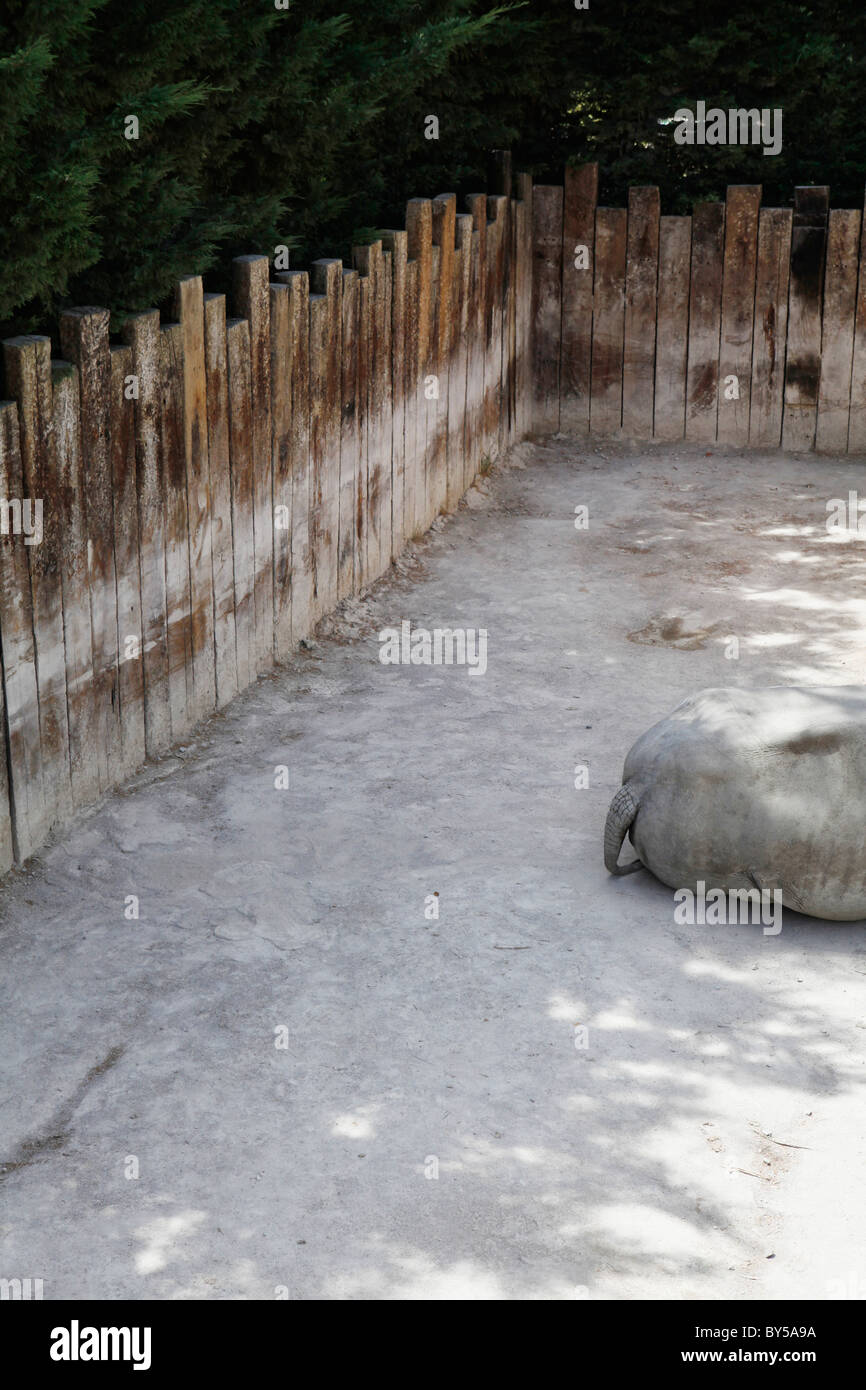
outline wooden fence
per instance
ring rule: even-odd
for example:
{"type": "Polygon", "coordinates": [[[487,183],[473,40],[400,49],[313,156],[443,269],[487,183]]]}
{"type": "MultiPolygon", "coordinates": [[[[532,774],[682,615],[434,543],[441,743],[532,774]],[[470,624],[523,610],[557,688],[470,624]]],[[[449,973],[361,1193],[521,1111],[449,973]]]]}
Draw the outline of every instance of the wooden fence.
{"type": "Polygon", "coordinates": [[[66,311],[59,326],[63,360],[52,360],[50,338],[30,335],[2,343],[7,400],[0,402],[0,705],[7,757],[0,757],[0,873],[25,860],[76,812],[189,734],[191,728],[291,652],[324,614],[380,576],[406,543],[455,506],[482,466],[527,434],[556,432],[866,452],[866,275],[859,275],[863,232],[860,211],[828,211],[827,188],[798,188],[793,210],[760,209],[760,188],[731,187],[725,204],[700,204],[692,217],[662,217],[655,188],[631,189],[628,210],[597,207],[598,168],[591,164],[567,171],[563,187],[536,186],[497,152],[492,193],[471,195],[462,214],[453,193],[409,202],[405,227],[354,251],[351,270],[333,259],[271,277],[267,256],[235,260],[232,311],[195,276],[177,285],[175,322],[162,324],[156,309],[133,315],[112,343],[107,309],[87,307],[66,311]]]}
{"type": "Polygon", "coordinates": [[[731,186],[725,202],[697,204],[692,216],[662,216],[657,188],[631,188],[627,210],[598,206],[598,165],[588,164],[567,170],[563,186],[536,186],[533,191],[533,429],[662,441],[684,440],[855,454],[866,453],[866,272],[866,230],[860,210],[829,210],[828,187],[797,187],[793,209],[762,208],[760,186],[731,186]]]}
{"type": "Polygon", "coordinates": [[[52,360],[50,337],[25,336],[2,343],[7,400],[0,402],[0,634],[5,759],[0,757],[0,872],[22,862],[75,812],[190,733],[191,728],[291,652],[324,614],[380,576],[409,539],[426,531],[440,512],[453,510],[487,456],[492,460],[530,428],[531,180],[518,174],[513,197],[510,157],[501,151],[494,162],[494,192],[470,196],[462,213],[453,194],[409,202],[406,226],[354,251],[351,270],[334,259],[272,277],[266,255],[235,260],[231,318],[224,295],[206,294],[198,276],[177,285],[175,322],[162,324],[156,309],[133,315],[112,343],[107,309],[86,307],[65,312],[59,328],[63,360],[52,360]],[[41,539],[32,523],[35,500],[42,506],[41,539]]]}

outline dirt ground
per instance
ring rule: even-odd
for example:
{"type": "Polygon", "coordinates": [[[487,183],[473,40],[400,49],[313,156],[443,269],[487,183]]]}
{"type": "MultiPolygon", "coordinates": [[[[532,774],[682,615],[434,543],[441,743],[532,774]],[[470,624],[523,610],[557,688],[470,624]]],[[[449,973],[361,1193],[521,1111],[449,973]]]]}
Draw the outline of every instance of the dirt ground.
{"type": "Polygon", "coordinates": [[[635,736],[703,686],[866,681],[866,537],[827,532],[827,502],[866,485],[863,463],[707,448],[602,446],[557,439],[519,449],[365,598],[351,603],[288,668],[259,683],[177,754],[151,767],[0,889],[3,1067],[0,1155],[0,1277],[42,1278],[47,1298],[560,1299],[866,1298],[865,928],[786,915],[780,936],[764,936],[759,925],[677,926],[671,892],[644,872],[616,881],[604,873],[601,838],[606,809],[635,736]],[[487,629],[487,670],[380,664],[378,631],[401,624],[487,629]]]}

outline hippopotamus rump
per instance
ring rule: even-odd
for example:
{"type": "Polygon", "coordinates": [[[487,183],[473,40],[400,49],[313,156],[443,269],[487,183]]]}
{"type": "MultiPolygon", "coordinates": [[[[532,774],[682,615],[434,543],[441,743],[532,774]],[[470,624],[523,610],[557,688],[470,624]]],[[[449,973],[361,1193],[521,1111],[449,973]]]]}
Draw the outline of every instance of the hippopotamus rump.
{"type": "Polygon", "coordinates": [[[645,867],[670,887],[693,889],[699,881],[726,892],[754,887],[764,890],[781,889],[783,905],[815,917],[844,921],[866,918],[866,686],[776,686],[757,689],[709,688],[687,699],[635,741],[625,760],[622,785],[608,811],[604,841],[605,866],[614,875],[645,867]],[[639,859],[620,867],[618,858],[627,832],[639,859]]]}

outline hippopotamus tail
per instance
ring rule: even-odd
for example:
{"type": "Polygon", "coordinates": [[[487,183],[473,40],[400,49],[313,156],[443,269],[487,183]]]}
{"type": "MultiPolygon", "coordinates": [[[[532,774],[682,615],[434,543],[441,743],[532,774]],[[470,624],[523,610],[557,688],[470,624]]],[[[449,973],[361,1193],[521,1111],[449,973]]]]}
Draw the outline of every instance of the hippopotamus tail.
{"type": "Polygon", "coordinates": [[[620,876],[633,872],[644,867],[639,858],[621,867],[618,863],[618,859],[625,836],[637,814],[638,802],[631,789],[631,783],[624,783],[616,793],[611,803],[607,816],[604,837],[604,860],[606,869],[613,875],[620,876]]]}

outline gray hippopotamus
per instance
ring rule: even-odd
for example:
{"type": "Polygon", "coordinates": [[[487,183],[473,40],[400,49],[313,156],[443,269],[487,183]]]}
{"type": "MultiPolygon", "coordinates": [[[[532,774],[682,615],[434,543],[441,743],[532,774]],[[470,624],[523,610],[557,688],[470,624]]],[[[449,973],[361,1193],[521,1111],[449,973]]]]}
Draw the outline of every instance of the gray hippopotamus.
{"type": "Polygon", "coordinates": [[[783,905],[816,917],[842,921],[866,918],[866,685],[747,689],[709,688],[686,700],[638,739],[626,756],[622,785],[609,808],[604,837],[604,865],[614,875],[645,867],[670,887],[693,889],[698,880],[726,892],[752,887],[781,891],[783,905]],[[639,859],[621,866],[617,861],[627,831],[639,859]]]}

